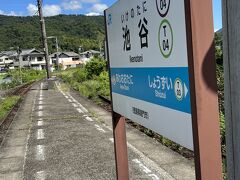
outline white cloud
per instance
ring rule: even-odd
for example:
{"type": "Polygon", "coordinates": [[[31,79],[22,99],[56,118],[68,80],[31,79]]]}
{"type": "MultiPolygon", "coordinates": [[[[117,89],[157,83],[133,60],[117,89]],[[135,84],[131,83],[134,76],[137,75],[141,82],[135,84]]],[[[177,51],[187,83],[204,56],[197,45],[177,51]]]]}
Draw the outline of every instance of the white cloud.
{"type": "Polygon", "coordinates": [[[44,5],[43,8],[43,15],[46,16],[53,16],[57,15],[61,13],[61,7],[58,5],[44,5]]]}
{"type": "Polygon", "coordinates": [[[93,12],[99,13],[103,14],[103,11],[109,7],[105,4],[94,4],[91,9],[93,12]]]}
{"type": "Polygon", "coordinates": [[[27,9],[29,15],[31,16],[35,15],[38,10],[37,6],[33,4],[28,4],[27,9]]]}
{"type": "Polygon", "coordinates": [[[0,14],[2,15],[11,16],[22,16],[22,14],[21,13],[17,13],[13,11],[8,12],[10,13],[3,12],[5,11],[0,10],[0,14]]]}
{"type": "Polygon", "coordinates": [[[86,16],[98,16],[103,14],[104,10],[108,8],[109,7],[105,4],[96,3],[98,4],[94,4],[91,8],[91,12],[87,13],[86,16]]]}
{"type": "Polygon", "coordinates": [[[65,1],[62,3],[62,7],[66,10],[78,10],[82,8],[81,2],[77,0],[70,0],[72,1],[67,2],[69,1],[65,1]]]}
{"type": "Polygon", "coordinates": [[[87,16],[97,16],[102,15],[100,13],[92,12],[85,14],[87,16]]]}
{"type": "Polygon", "coordinates": [[[9,11],[11,12],[6,15],[13,16],[19,16],[21,14],[17,14],[17,13],[13,11],[9,11]]]}
{"type": "MultiPolygon", "coordinates": [[[[47,4],[43,6],[43,15],[46,16],[53,16],[57,15],[61,13],[61,7],[58,5],[49,5],[47,4]]],[[[29,4],[27,7],[28,13],[30,16],[35,15],[38,10],[37,6],[33,4],[29,4]]]]}
{"type": "Polygon", "coordinates": [[[97,0],[80,0],[81,2],[86,3],[99,3],[101,1],[97,0]]]}
{"type": "Polygon", "coordinates": [[[66,10],[78,10],[83,8],[82,4],[89,4],[98,3],[101,1],[99,0],[62,0],[61,7],[66,10]]]}

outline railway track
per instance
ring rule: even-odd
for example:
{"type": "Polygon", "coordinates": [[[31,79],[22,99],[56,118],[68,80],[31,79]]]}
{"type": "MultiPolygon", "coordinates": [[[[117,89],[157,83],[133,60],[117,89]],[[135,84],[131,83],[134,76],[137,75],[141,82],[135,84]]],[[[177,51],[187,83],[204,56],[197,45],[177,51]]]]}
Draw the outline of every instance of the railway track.
{"type": "Polygon", "coordinates": [[[99,95],[98,94],[98,98],[103,102],[100,104],[99,105],[109,112],[112,112],[111,102],[112,101],[107,98],[107,97],[99,95]]]}
{"type": "Polygon", "coordinates": [[[100,95],[98,95],[99,98],[105,102],[111,105],[111,100],[110,100],[104,96],[100,95]]]}
{"type": "MultiPolygon", "coordinates": [[[[17,112],[21,102],[21,97],[19,100],[14,106],[11,110],[4,118],[0,123],[0,144],[1,144],[9,127],[15,116],[17,112]]],[[[28,84],[24,84],[13,89],[12,89],[4,94],[5,98],[7,96],[24,96],[30,89],[33,84],[34,83],[26,83],[28,84]]]]}
{"type": "Polygon", "coordinates": [[[4,92],[3,96],[7,96],[20,95],[20,96],[25,93],[23,92],[33,83],[27,83],[22,85],[21,85],[6,91],[7,92],[4,92]]]}

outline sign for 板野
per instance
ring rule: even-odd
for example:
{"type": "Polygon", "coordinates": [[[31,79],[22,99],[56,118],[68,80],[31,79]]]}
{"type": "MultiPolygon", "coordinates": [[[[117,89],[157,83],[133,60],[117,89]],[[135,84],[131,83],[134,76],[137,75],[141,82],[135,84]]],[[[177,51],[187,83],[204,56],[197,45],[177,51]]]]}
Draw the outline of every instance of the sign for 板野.
{"type": "Polygon", "coordinates": [[[193,150],[192,122],[189,89],[188,59],[187,48],[185,13],[184,0],[133,0],[129,1],[125,0],[121,0],[106,10],[107,32],[112,90],[113,106],[114,111],[146,127],[151,129],[188,148],[193,150]]]}

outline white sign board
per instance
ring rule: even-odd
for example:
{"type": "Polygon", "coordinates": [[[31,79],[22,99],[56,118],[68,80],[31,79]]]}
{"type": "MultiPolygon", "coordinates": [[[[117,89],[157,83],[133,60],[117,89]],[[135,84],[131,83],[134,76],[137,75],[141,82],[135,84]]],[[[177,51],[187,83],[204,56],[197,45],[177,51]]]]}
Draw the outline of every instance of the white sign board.
{"type": "Polygon", "coordinates": [[[106,11],[107,32],[110,68],[112,90],[113,106],[114,111],[188,148],[193,150],[192,120],[189,87],[188,59],[184,0],[120,0],[106,11]]]}

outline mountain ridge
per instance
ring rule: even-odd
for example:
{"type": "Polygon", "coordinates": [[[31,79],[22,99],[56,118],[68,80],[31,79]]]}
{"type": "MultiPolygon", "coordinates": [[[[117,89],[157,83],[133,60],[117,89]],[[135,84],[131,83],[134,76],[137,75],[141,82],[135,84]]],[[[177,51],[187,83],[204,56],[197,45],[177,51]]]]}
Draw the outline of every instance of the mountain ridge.
{"type": "MultiPolygon", "coordinates": [[[[64,15],[62,14],[57,16],[45,17],[46,27],[47,36],[58,36],[59,45],[62,50],[74,51],[77,52],[80,46],[84,49],[99,49],[99,43],[101,43],[101,47],[104,39],[104,16],[96,16],[74,15],[64,15]]],[[[42,49],[41,41],[41,37],[39,17],[37,16],[10,16],[0,15],[0,51],[7,50],[12,47],[15,48],[19,46],[24,49],[35,48],[42,49]]],[[[49,40],[49,48],[50,52],[54,51],[54,47],[51,46],[55,43],[51,40],[49,40]]]]}

